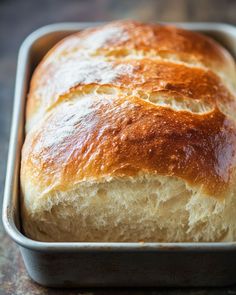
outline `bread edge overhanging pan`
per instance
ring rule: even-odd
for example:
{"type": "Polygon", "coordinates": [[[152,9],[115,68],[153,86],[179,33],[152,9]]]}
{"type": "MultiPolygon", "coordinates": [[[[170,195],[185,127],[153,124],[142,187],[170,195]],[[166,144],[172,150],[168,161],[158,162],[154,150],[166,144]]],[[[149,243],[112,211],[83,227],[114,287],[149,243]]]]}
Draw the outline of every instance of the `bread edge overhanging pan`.
{"type": "MultiPolygon", "coordinates": [[[[14,104],[11,130],[3,206],[3,223],[6,231],[9,235],[19,246],[27,271],[33,280],[42,285],[52,287],[108,287],[115,286],[119,287],[164,286],[222,286],[236,284],[236,242],[226,243],[94,243],[86,242],[54,243],[40,242],[29,239],[21,233],[19,205],[20,200],[19,181],[19,174],[21,150],[24,136],[24,114],[26,97],[30,76],[35,66],[50,47],[67,35],[85,28],[97,25],[99,23],[60,23],[42,27],[28,36],[23,43],[20,49],[18,59],[15,90],[14,104]]],[[[173,23],[174,25],[208,34],[223,44],[236,57],[236,28],[230,25],[218,23],[173,23]]]]}

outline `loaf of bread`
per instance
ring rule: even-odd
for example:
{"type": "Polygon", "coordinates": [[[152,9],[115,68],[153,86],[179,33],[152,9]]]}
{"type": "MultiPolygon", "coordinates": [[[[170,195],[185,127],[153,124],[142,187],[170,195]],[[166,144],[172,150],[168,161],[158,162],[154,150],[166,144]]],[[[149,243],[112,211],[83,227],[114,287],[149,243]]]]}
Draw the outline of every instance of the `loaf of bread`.
{"type": "Polygon", "coordinates": [[[22,199],[21,203],[23,231],[31,239],[43,241],[120,242],[176,242],[231,241],[236,240],[236,106],[235,90],[236,74],[234,61],[230,54],[212,39],[197,33],[169,26],[126,21],[120,21],[81,31],[64,39],[49,51],[34,72],[31,82],[26,111],[26,136],[22,151],[21,174],[22,199]]]}

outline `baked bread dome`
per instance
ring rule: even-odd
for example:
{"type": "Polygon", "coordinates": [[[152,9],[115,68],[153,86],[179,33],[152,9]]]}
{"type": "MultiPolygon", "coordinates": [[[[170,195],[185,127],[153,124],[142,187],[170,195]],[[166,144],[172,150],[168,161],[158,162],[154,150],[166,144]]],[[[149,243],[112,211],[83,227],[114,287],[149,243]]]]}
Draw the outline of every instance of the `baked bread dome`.
{"type": "Polygon", "coordinates": [[[228,52],[209,37],[171,26],[139,23],[132,21],[120,21],[81,31],[64,39],[51,49],[36,69],[32,77],[26,111],[26,137],[22,152],[21,175],[22,201],[22,221],[25,234],[32,239],[43,241],[149,242],[232,241],[236,239],[236,198],[235,194],[236,142],[236,129],[235,120],[236,110],[235,89],[236,73],[234,61],[228,52]]]}

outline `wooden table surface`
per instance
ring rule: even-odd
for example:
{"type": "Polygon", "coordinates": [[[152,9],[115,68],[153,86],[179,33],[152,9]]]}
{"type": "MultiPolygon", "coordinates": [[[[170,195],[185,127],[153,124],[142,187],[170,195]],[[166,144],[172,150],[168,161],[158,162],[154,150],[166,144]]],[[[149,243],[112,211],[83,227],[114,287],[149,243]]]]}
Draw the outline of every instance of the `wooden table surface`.
{"type": "MultiPolygon", "coordinates": [[[[147,21],[198,21],[202,22],[209,21],[236,24],[236,1],[232,0],[167,0],[160,1],[150,0],[143,0],[139,1],[135,0],[99,0],[95,1],[37,0],[0,0],[0,205],[3,193],[10,125],[12,110],[17,53],[19,47],[22,41],[29,33],[38,28],[49,23],[73,21],[107,21],[124,18],[129,18],[147,21]]],[[[153,294],[194,294],[198,295],[209,294],[236,294],[236,287],[205,289],[207,288],[187,289],[129,289],[67,290],[46,289],[39,286],[32,282],[29,278],[24,267],[23,262],[18,249],[15,245],[7,236],[4,232],[2,225],[2,221],[0,221],[0,294],[4,295],[9,294],[20,294],[24,295],[33,294],[133,294],[153,294]]]]}

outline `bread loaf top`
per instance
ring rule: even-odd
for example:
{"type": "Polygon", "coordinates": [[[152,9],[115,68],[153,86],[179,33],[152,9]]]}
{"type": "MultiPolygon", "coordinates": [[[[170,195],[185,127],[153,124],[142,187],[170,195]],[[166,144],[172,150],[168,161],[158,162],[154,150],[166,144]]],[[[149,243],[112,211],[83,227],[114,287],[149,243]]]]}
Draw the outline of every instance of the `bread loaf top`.
{"type": "Polygon", "coordinates": [[[236,115],[235,82],[236,73],[233,59],[228,52],[213,40],[200,34],[169,26],[145,24],[131,21],[121,21],[85,30],[70,36],[63,40],[48,53],[37,68],[32,78],[27,106],[26,123],[27,134],[23,149],[21,170],[22,188],[27,200],[47,194],[51,191],[71,191],[75,185],[84,181],[101,182],[105,179],[131,177],[138,175],[154,175],[173,176],[184,180],[188,185],[201,190],[207,195],[217,198],[224,198],[235,181],[236,149],[236,129],[234,117],[236,115]]]}

